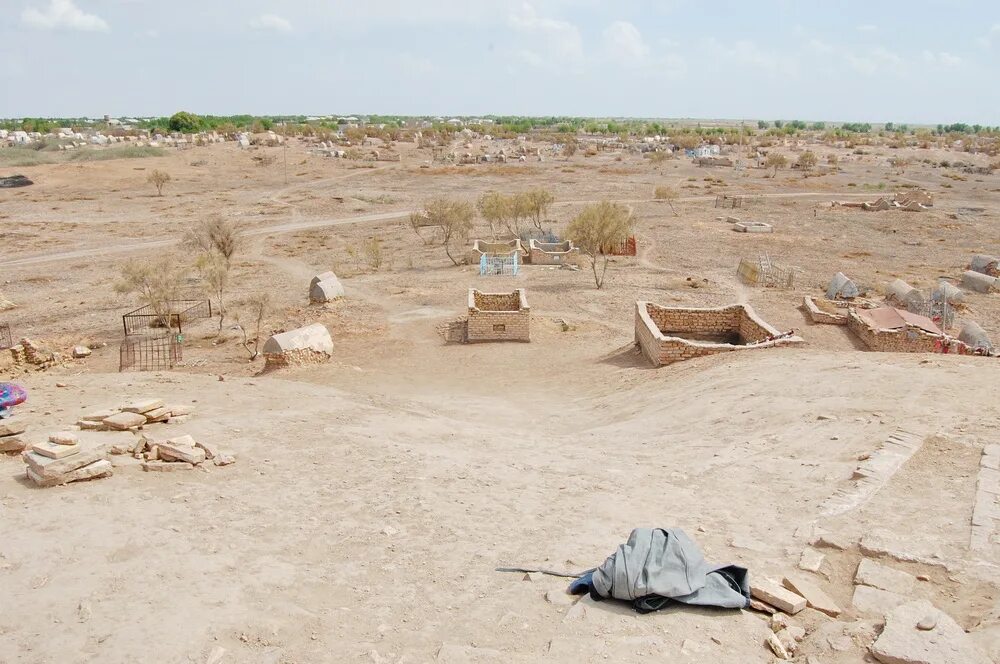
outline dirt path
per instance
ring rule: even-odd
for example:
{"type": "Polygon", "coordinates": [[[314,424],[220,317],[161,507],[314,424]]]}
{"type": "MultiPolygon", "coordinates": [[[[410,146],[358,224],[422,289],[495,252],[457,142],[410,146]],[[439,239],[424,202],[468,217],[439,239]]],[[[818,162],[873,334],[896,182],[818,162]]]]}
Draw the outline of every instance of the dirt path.
{"type": "MultiPolygon", "coordinates": [[[[178,239],[169,238],[142,242],[112,245],[65,251],[40,254],[14,259],[6,257],[0,258],[0,268],[8,268],[115,254],[135,253],[176,244],[178,239]]],[[[246,230],[246,235],[253,236],[291,232],[342,225],[390,220],[408,216],[411,211],[392,211],[329,219],[320,219],[308,221],[294,221],[246,230]]],[[[868,196],[868,194],[824,192],[789,192],[791,193],[763,194],[764,198],[790,198],[868,196]]],[[[712,196],[678,198],[678,202],[703,202],[715,200],[712,196]]],[[[590,200],[562,201],[555,205],[572,205],[585,204],[595,202],[590,200]]],[[[650,199],[628,199],[614,202],[629,203],[637,203],[650,202],[650,199]]],[[[269,198],[273,201],[296,209],[294,204],[276,200],[280,192],[269,198]]],[[[282,192],[292,188],[285,188],[282,192]]]]}

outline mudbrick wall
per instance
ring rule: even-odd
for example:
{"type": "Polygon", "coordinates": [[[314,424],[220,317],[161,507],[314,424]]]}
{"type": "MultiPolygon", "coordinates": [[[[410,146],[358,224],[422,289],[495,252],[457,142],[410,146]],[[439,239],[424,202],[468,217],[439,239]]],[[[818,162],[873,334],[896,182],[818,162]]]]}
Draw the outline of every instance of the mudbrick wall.
{"type": "Polygon", "coordinates": [[[871,327],[852,310],[848,315],[847,325],[849,330],[862,341],[869,350],[883,352],[907,352],[911,353],[936,352],[936,343],[942,340],[942,336],[934,335],[916,327],[909,326],[905,328],[894,330],[880,330],[871,327]]]}
{"type": "Polygon", "coordinates": [[[527,303],[524,289],[518,289],[511,293],[483,293],[471,288],[469,294],[467,334],[467,342],[486,341],[522,341],[526,342],[530,340],[530,308],[527,303]]]}
{"type": "Polygon", "coordinates": [[[635,328],[635,340],[648,360],[656,366],[718,353],[802,343],[802,338],[794,337],[764,341],[781,333],[758,317],[751,307],[744,305],[734,305],[718,308],[695,308],[661,307],[649,302],[640,301],[636,303],[635,328]],[[664,330],[668,331],[712,335],[738,333],[746,345],[689,340],[664,334],[664,330]]]}
{"type": "Polygon", "coordinates": [[[310,349],[301,349],[297,350],[293,350],[282,353],[270,353],[264,354],[265,363],[264,372],[286,367],[311,365],[322,363],[330,360],[330,356],[326,353],[314,351],[310,349]]]}

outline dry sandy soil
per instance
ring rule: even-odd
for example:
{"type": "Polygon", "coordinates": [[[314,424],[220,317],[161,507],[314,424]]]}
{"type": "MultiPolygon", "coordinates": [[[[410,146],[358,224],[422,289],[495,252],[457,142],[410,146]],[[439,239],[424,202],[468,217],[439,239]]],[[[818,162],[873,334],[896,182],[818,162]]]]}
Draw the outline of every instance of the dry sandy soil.
{"type": "MultiPolygon", "coordinates": [[[[676,608],[643,617],[609,603],[567,603],[564,579],[494,572],[498,565],[579,570],[601,563],[635,526],[682,526],[714,561],[746,564],[753,577],[781,578],[820,531],[854,544],[844,551],[828,549],[820,583],[847,611],[836,621],[809,609],[798,617],[809,632],[799,651],[824,663],[861,662],[882,621],[850,607],[860,539],[877,532],[899,551],[881,562],[928,578],[912,590],[952,615],[986,651],[1000,655],[996,623],[981,620],[994,609],[999,545],[970,551],[970,522],[982,447],[996,441],[1000,409],[992,392],[998,373],[993,358],[864,353],[840,328],[808,324],[798,306],[804,294],[818,295],[838,269],[877,290],[897,275],[926,290],[940,277],[957,278],[974,252],[999,253],[996,226],[1000,179],[918,164],[897,176],[884,164],[888,153],[857,156],[840,150],[841,169],[825,176],[696,168],[683,159],[655,167],[635,156],[606,154],[540,163],[420,168],[429,155],[404,145],[402,162],[375,166],[311,156],[302,145],[290,147],[285,185],[280,149],[274,166],[255,168],[249,155],[229,145],[190,149],[159,158],[21,167],[36,185],[0,193],[2,295],[20,305],[0,316],[15,332],[63,351],[78,343],[107,344],[88,358],[39,372],[9,374],[31,391],[20,413],[35,440],[74,422],[83,412],[150,395],[195,406],[193,419],[169,429],[215,442],[238,456],[235,466],[180,473],[145,473],[125,462],[112,478],[43,490],[28,485],[19,458],[0,460],[0,662],[206,662],[215,648],[226,649],[222,662],[627,661],[652,656],[684,661],[770,662],[767,623],[755,613],[676,608]],[[185,365],[167,373],[117,373],[122,314],[137,304],[111,292],[122,260],[165,252],[193,222],[215,212],[240,221],[249,241],[238,258],[231,301],[265,289],[275,298],[267,332],[318,321],[330,328],[337,352],[330,364],[260,375],[228,326],[220,337],[207,320],[186,328],[185,365]],[[481,278],[472,266],[453,267],[440,247],[425,246],[405,223],[405,214],[436,193],[473,198],[490,189],[510,191],[546,185],[557,197],[552,226],[558,232],[583,202],[605,197],[629,202],[636,214],[639,257],[615,259],[606,287],[596,291],[589,273],[526,265],[518,278],[481,278]],[[653,370],[631,346],[636,299],[708,306],[746,300],[780,330],[793,329],[808,342],[800,348],[734,353],[653,370]],[[526,287],[534,315],[531,344],[444,345],[435,328],[462,313],[471,286],[493,290],[526,287]],[[868,501],[837,517],[822,516],[824,501],[849,486],[856,465],[899,427],[924,440],[918,452],[868,501]],[[735,264],[762,251],[798,270],[795,290],[765,291],[737,284],[735,264]],[[935,193],[933,212],[869,212],[829,208],[830,200],[871,200],[909,183],[935,193]],[[735,215],[774,223],[773,235],[735,234],[712,205],[716,193],[763,193],[765,200],[735,215]],[[328,268],[340,275],[349,297],[325,307],[306,306],[308,278],[328,268]],[[383,240],[387,262],[378,271],[349,255],[371,236],[383,240]],[[680,188],[677,214],[649,198],[657,183],[680,188]],[[154,167],[174,178],[159,198],[144,179],[154,167]],[[900,551],[923,562],[901,562],[900,551]]],[[[1000,335],[1000,296],[971,294],[957,320],[973,319],[1000,335]]],[[[976,160],[955,153],[914,150],[911,158],[976,160]]],[[[111,444],[133,434],[87,433],[93,441],[111,444]]]]}

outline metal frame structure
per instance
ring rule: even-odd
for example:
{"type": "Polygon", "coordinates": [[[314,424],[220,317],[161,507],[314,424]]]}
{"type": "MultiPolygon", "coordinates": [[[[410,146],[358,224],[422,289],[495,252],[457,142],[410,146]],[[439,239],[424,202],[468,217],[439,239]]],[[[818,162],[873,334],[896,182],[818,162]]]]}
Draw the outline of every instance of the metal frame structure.
{"type": "Polygon", "coordinates": [[[159,334],[127,336],[121,343],[119,371],[134,370],[143,371],[171,369],[181,361],[182,357],[181,334],[168,331],[159,334]]]}
{"type": "Polygon", "coordinates": [[[169,312],[165,314],[157,313],[151,305],[146,305],[122,315],[123,328],[126,336],[138,334],[150,329],[161,328],[176,329],[178,333],[182,333],[182,321],[197,318],[211,318],[213,314],[211,300],[172,300],[166,303],[169,308],[169,312]]]}
{"type": "Polygon", "coordinates": [[[773,263],[767,253],[761,253],[755,262],[742,257],[736,271],[738,276],[742,282],[748,285],[789,289],[794,286],[794,270],[781,267],[773,263]]]}

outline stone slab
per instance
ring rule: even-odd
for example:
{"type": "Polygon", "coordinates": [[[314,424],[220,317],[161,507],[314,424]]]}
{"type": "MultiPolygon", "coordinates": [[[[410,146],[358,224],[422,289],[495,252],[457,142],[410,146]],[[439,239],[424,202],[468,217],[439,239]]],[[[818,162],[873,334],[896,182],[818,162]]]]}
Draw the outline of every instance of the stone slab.
{"type": "Polygon", "coordinates": [[[178,471],[191,470],[195,467],[193,465],[185,462],[168,462],[153,460],[141,462],[142,471],[151,472],[171,472],[178,471]]]}
{"type": "Polygon", "coordinates": [[[949,616],[936,608],[927,600],[918,600],[903,604],[891,610],[886,616],[885,628],[870,648],[871,655],[884,664],[989,664],[990,658],[977,648],[962,628],[949,616]],[[934,625],[931,630],[918,629],[918,625],[929,618],[934,625]]]}
{"type": "Polygon", "coordinates": [[[79,440],[77,435],[75,433],[66,431],[61,431],[49,435],[48,440],[49,442],[60,445],[72,446],[78,444],[79,440]]]}
{"type": "Polygon", "coordinates": [[[802,551],[798,564],[799,568],[810,572],[819,573],[826,556],[812,548],[807,548],[802,551]]]}
{"type": "Polygon", "coordinates": [[[56,477],[104,458],[104,451],[98,448],[83,449],[76,454],[60,459],[52,459],[30,451],[23,452],[22,457],[35,473],[46,478],[56,477]]]}
{"type": "Polygon", "coordinates": [[[54,477],[44,477],[38,474],[29,465],[26,469],[27,476],[40,487],[50,487],[85,480],[113,475],[113,465],[108,461],[103,459],[54,477]]]}
{"type": "Polygon", "coordinates": [[[165,461],[181,461],[196,465],[205,461],[205,453],[203,449],[199,448],[179,448],[171,446],[166,443],[157,443],[158,457],[165,461]]]}
{"type": "Polygon", "coordinates": [[[160,407],[142,414],[146,417],[147,422],[152,423],[166,421],[171,415],[171,411],[165,407],[160,407]]]}
{"type": "Polygon", "coordinates": [[[137,413],[129,412],[122,412],[104,419],[103,423],[110,428],[118,430],[125,430],[145,424],[146,420],[145,416],[137,413]]]}
{"type": "Polygon", "coordinates": [[[100,420],[93,420],[83,419],[76,422],[77,426],[82,430],[90,430],[97,431],[106,430],[108,427],[100,420]]]}
{"type": "Polygon", "coordinates": [[[50,441],[36,444],[32,446],[31,450],[36,453],[51,459],[60,459],[74,455],[80,452],[80,444],[67,445],[54,443],[50,441]]]}
{"type": "Polygon", "coordinates": [[[0,453],[6,453],[21,452],[26,446],[25,440],[19,436],[8,436],[4,437],[0,437],[0,453]]]}
{"type": "Polygon", "coordinates": [[[803,597],[777,584],[762,578],[751,585],[751,596],[791,615],[799,612],[806,608],[808,602],[803,597]]]}
{"type": "Polygon", "coordinates": [[[883,615],[895,608],[909,601],[909,598],[899,594],[859,584],[855,589],[852,600],[852,605],[861,612],[879,615],[883,615]]]}
{"type": "Polygon", "coordinates": [[[864,557],[858,566],[854,581],[855,585],[864,585],[892,592],[906,594],[911,592],[916,581],[915,577],[909,573],[880,564],[864,557]]]}
{"type": "Polygon", "coordinates": [[[805,598],[809,607],[832,617],[837,617],[842,611],[832,598],[809,578],[802,574],[791,574],[783,578],[783,585],[790,590],[805,598]]]}
{"type": "Polygon", "coordinates": [[[0,437],[17,435],[25,432],[27,426],[23,421],[12,418],[0,420],[0,437]]]}
{"type": "Polygon", "coordinates": [[[142,399],[131,402],[122,407],[122,411],[139,414],[143,414],[156,409],[162,408],[166,405],[162,399],[148,398],[150,399],[142,399]]]}

